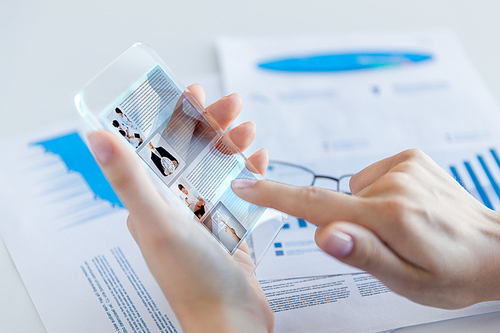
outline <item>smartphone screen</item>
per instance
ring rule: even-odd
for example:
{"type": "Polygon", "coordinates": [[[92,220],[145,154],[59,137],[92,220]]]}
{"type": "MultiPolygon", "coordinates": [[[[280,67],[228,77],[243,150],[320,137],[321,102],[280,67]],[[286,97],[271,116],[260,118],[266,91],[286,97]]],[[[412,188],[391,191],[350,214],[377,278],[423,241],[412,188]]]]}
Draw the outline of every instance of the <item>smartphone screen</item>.
{"type": "Polygon", "coordinates": [[[156,65],[148,71],[125,93],[114,102],[111,108],[105,111],[102,116],[113,128],[124,137],[142,159],[171,191],[189,208],[194,219],[205,226],[223,246],[228,252],[232,253],[248,231],[264,212],[264,208],[249,203],[236,196],[230,186],[232,180],[238,178],[257,179],[255,175],[247,169],[245,159],[214,129],[203,115],[193,104],[192,97],[181,91],[160,66],[156,65]]]}

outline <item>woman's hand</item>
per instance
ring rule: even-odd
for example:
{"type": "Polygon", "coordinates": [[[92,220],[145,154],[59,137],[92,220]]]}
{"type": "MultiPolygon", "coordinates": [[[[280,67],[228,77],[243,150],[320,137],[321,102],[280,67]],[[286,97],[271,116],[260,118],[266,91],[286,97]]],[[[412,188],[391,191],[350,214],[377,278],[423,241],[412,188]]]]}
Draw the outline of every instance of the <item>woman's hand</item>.
{"type": "MultiPolygon", "coordinates": [[[[93,152],[99,164],[130,213],[127,223],[132,235],[139,246],[150,269],[186,332],[270,332],[273,328],[273,316],[271,310],[255,275],[247,278],[254,265],[244,245],[232,257],[226,253],[201,224],[180,213],[168,205],[151,182],[137,155],[111,133],[104,131],[89,133],[88,139],[93,152]]],[[[241,109],[241,98],[235,94],[223,98],[206,109],[225,131],[241,109]]],[[[227,132],[228,135],[241,150],[247,148],[255,136],[255,124],[245,123],[227,132]]],[[[267,154],[263,149],[249,158],[262,174],[267,166],[267,154]]],[[[204,100],[204,92],[198,84],[189,87],[190,91],[203,106],[204,100]]]]}
{"type": "Polygon", "coordinates": [[[309,187],[295,187],[272,182],[239,180],[233,181],[233,190],[242,198],[256,204],[271,207],[304,219],[319,226],[316,233],[316,243],[326,252],[347,264],[358,267],[374,275],[394,291],[422,304],[446,308],[458,308],[468,306],[481,301],[500,300],[500,236],[499,213],[490,210],[480,203],[467,192],[451,177],[426,155],[418,150],[409,150],[373,164],[351,178],[350,185],[353,196],[332,191],[309,187]]]}

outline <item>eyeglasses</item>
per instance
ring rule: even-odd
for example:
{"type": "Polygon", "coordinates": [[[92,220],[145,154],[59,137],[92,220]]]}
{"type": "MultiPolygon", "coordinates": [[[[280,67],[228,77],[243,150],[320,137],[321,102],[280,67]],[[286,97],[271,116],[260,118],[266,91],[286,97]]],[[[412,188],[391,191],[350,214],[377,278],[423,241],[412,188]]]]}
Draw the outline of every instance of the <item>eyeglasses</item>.
{"type": "Polygon", "coordinates": [[[350,194],[349,180],[354,175],[344,175],[338,178],[325,175],[318,175],[313,171],[303,166],[291,163],[273,160],[270,160],[265,177],[266,179],[283,183],[296,186],[313,186],[332,190],[350,194]]]}

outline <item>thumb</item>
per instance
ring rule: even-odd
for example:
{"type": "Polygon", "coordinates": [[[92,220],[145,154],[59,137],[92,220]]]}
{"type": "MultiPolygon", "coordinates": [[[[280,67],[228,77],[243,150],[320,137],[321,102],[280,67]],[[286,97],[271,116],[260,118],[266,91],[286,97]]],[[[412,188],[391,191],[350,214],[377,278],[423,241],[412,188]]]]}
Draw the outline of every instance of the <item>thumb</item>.
{"type": "Polygon", "coordinates": [[[138,156],[123,142],[118,137],[107,131],[96,131],[88,134],[89,145],[99,165],[116,192],[130,213],[127,223],[132,235],[144,253],[160,253],[159,248],[176,253],[178,257],[181,251],[195,255],[208,250],[209,247],[219,249],[206,243],[216,243],[201,224],[191,220],[185,215],[167,204],[150,179],[138,156]],[[192,239],[197,237],[197,241],[192,243],[192,239]]]}
{"type": "Polygon", "coordinates": [[[164,204],[163,200],[149,178],[148,174],[141,164],[138,156],[117,137],[111,133],[106,131],[96,131],[88,134],[89,145],[93,154],[104,173],[116,192],[131,214],[144,213],[144,207],[153,207],[164,204]]]}
{"type": "Polygon", "coordinates": [[[415,269],[400,258],[383,242],[371,231],[359,225],[348,222],[335,222],[324,226],[319,227],[316,231],[315,240],[318,246],[324,251],[339,260],[349,265],[362,269],[373,275],[385,283],[389,282],[398,278],[409,276],[410,269],[415,269]]]}
{"type": "Polygon", "coordinates": [[[168,244],[183,247],[182,241],[192,237],[192,233],[199,233],[203,228],[192,222],[179,211],[168,205],[156,188],[142,164],[138,156],[123,142],[118,137],[107,131],[96,131],[88,134],[89,145],[95,157],[103,172],[124,204],[131,213],[127,224],[135,239],[142,249],[151,247],[157,239],[160,244],[164,244],[167,236],[169,240],[168,244]]]}

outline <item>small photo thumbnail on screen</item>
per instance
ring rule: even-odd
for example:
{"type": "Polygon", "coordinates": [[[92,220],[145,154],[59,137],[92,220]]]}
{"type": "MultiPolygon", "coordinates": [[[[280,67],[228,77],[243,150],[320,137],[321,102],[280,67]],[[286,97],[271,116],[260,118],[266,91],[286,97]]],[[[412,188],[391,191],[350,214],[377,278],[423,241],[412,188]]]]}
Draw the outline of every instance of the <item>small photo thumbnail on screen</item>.
{"type": "Polygon", "coordinates": [[[119,107],[115,107],[114,109],[107,114],[106,118],[115,129],[121,135],[136,149],[143,144],[143,140],[144,141],[142,132],[138,128],[138,127],[119,107]]]}
{"type": "Polygon", "coordinates": [[[228,251],[228,252],[232,253],[238,244],[244,237],[247,230],[245,229],[223,203],[219,201],[215,207],[206,218],[203,223],[228,251]]]}
{"type": "Polygon", "coordinates": [[[180,158],[173,148],[167,144],[165,140],[157,133],[148,143],[144,145],[139,153],[138,153],[141,157],[166,184],[167,184],[176,177],[176,176],[184,166],[184,162],[180,158]]]}
{"type": "Polygon", "coordinates": [[[172,185],[171,190],[179,196],[179,197],[194,214],[196,220],[200,221],[208,215],[208,213],[213,205],[212,203],[201,196],[198,191],[187,182],[183,177],[179,177],[177,181],[172,185]]]}

